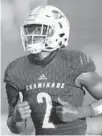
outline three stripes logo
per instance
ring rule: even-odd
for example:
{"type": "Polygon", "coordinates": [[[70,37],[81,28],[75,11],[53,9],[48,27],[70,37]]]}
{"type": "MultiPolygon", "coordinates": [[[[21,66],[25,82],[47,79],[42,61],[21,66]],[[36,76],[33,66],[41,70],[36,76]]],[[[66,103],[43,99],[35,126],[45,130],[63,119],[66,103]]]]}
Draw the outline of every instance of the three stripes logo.
{"type": "Polygon", "coordinates": [[[40,80],[47,80],[47,77],[43,74],[37,79],[40,80]]]}

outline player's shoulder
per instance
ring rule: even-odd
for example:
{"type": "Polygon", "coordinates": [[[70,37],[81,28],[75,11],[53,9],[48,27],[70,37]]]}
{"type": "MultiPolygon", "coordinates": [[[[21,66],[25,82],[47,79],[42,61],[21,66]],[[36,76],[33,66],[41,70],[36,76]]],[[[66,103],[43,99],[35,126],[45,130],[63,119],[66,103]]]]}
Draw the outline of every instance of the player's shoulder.
{"type": "Polygon", "coordinates": [[[87,55],[81,51],[79,50],[70,50],[66,49],[62,49],[58,52],[61,52],[59,53],[62,58],[66,59],[70,60],[68,59],[74,60],[79,59],[81,56],[82,58],[86,56],[87,58],[87,55]]]}
{"type": "Polygon", "coordinates": [[[91,71],[95,70],[95,66],[94,61],[93,61],[91,56],[90,56],[86,53],[80,50],[69,50],[64,49],[60,50],[60,55],[63,60],[67,61],[68,65],[72,65],[70,66],[74,69],[77,69],[79,71],[85,71],[83,72],[87,71],[85,72],[90,71],[91,71]]]}
{"type": "Polygon", "coordinates": [[[7,73],[11,71],[15,71],[13,70],[20,68],[18,67],[22,67],[22,66],[25,62],[27,60],[27,56],[24,56],[17,58],[9,63],[5,71],[5,73],[7,73]]]}

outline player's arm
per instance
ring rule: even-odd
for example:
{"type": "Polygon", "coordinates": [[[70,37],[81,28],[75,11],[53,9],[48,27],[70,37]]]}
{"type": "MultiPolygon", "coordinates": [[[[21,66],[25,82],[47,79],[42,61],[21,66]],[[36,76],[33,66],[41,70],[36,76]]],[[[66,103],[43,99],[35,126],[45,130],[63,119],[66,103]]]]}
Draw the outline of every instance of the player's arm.
{"type": "MultiPolygon", "coordinates": [[[[77,86],[87,90],[95,99],[98,99],[96,100],[98,101],[94,102],[87,107],[86,108],[86,109],[90,109],[91,107],[91,112],[93,113],[88,115],[93,116],[99,116],[101,115],[102,117],[102,77],[100,76],[99,75],[96,70],[92,72],[83,73],[77,77],[76,82],[75,82],[77,86]]],[[[86,112],[87,114],[87,111],[86,112]]]]}
{"type": "Polygon", "coordinates": [[[26,118],[30,116],[31,111],[29,106],[27,102],[25,100],[23,103],[23,97],[19,95],[19,91],[15,88],[12,86],[8,84],[6,84],[6,90],[8,101],[8,115],[7,124],[12,133],[14,133],[18,134],[25,131],[26,125],[26,118]]]}
{"type": "Polygon", "coordinates": [[[77,87],[84,88],[82,89],[86,88],[91,95],[95,98],[98,99],[97,101],[92,103],[93,104],[87,105],[85,108],[84,106],[80,107],[76,107],[68,103],[66,103],[61,100],[59,100],[59,102],[61,105],[56,108],[57,113],[62,121],[66,122],[70,122],[75,120],[79,118],[94,117],[98,116],[102,116],[102,78],[95,72],[87,72],[89,73],[85,73],[78,76],[75,82],[77,87]]]}
{"type": "Polygon", "coordinates": [[[99,75],[96,71],[92,72],[83,73],[77,77],[75,82],[78,87],[82,87],[84,90],[84,88],[96,99],[102,99],[102,77],[100,76],[99,75]]]}
{"type": "Polygon", "coordinates": [[[87,116],[91,116],[91,117],[95,116],[99,116],[102,115],[102,76],[99,75],[99,73],[97,73],[96,67],[94,63],[87,55],[83,54],[83,56],[82,54],[80,58],[81,65],[79,69],[80,69],[81,73],[77,77],[75,81],[76,86],[86,90],[96,99],[97,99],[97,101],[89,105],[85,108],[86,107],[82,107],[82,109],[81,109],[81,107],[79,111],[81,112],[82,111],[84,114],[84,110],[86,115],[87,116]]]}
{"type": "Polygon", "coordinates": [[[95,70],[95,66],[92,60],[84,54],[81,54],[79,64],[77,69],[76,72],[78,76],[76,76],[75,83],[76,86],[80,88],[85,89],[95,98],[98,99],[97,101],[90,104],[85,107],[76,107],[68,103],[66,103],[60,100],[59,103],[62,105],[57,107],[56,111],[58,114],[61,120],[65,122],[73,121],[79,118],[92,117],[98,116],[102,116],[102,79],[95,70]]]}

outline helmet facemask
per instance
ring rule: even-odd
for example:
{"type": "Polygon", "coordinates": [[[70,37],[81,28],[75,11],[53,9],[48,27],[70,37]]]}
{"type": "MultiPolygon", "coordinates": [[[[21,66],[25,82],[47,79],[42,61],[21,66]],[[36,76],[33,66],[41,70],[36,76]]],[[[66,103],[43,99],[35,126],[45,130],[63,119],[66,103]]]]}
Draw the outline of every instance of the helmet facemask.
{"type": "Polygon", "coordinates": [[[21,35],[23,39],[22,40],[25,52],[26,51],[28,51],[34,54],[41,52],[45,47],[48,33],[49,27],[48,25],[38,24],[28,24],[30,25],[25,25],[22,27],[21,28],[21,35]]]}
{"type": "Polygon", "coordinates": [[[49,51],[51,52],[59,48],[65,47],[68,45],[69,35],[69,28],[70,30],[69,22],[65,16],[60,10],[55,7],[51,6],[47,5],[49,6],[40,6],[33,10],[29,15],[25,21],[21,28],[21,35],[23,46],[25,51],[28,51],[34,54],[38,53],[42,51],[49,51]]]}

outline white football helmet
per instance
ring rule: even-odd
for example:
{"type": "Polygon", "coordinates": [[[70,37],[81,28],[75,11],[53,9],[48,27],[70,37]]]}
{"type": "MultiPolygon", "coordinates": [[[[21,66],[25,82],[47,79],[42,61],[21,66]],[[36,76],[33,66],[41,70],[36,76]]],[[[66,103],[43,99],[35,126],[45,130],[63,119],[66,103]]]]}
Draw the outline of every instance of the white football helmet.
{"type": "Polygon", "coordinates": [[[34,54],[38,53],[42,51],[49,51],[51,52],[59,48],[66,47],[68,44],[70,28],[69,22],[65,15],[57,8],[49,5],[45,6],[39,6],[33,10],[31,12],[28,16],[24,23],[21,27],[21,35],[23,46],[25,51],[28,51],[34,54]]]}

